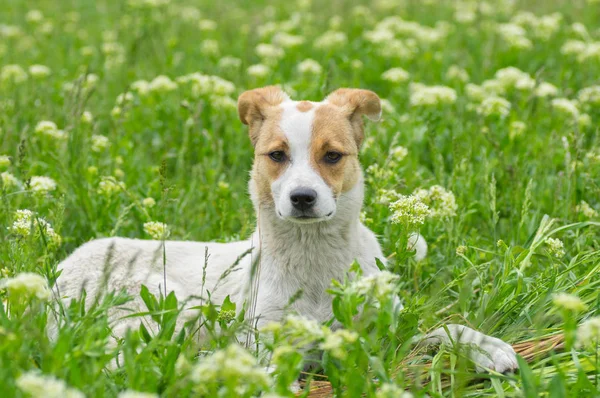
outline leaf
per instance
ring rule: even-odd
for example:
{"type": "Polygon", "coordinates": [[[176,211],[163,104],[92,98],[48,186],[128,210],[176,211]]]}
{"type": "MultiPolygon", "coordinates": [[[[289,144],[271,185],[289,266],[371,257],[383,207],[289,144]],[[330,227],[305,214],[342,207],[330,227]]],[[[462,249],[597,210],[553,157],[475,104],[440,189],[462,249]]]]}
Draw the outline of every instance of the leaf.
{"type": "Polygon", "coordinates": [[[236,304],[232,302],[231,302],[229,294],[224,300],[221,306],[221,311],[236,311],[236,304]]]}
{"type": "Polygon", "coordinates": [[[539,396],[537,390],[535,377],[531,369],[523,358],[519,355],[517,355],[517,361],[519,366],[521,379],[522,380],[523,390],[525,397],[530,398],[536,398],[539,396]]]}
{"type": "Polygon", "coordinates": [[[549,398],[567,398],[567,393],[563,377],[559,374],[556,374],[549,383],[548,388],[549,398]]]}

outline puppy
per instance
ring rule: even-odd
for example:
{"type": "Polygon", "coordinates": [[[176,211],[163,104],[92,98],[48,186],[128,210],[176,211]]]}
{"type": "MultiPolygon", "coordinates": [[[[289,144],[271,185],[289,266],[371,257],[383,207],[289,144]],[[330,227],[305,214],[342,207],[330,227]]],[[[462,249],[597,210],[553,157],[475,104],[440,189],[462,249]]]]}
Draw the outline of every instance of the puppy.
{"type": "MultiPolygon", "coordinates": [[[[129,306],[129,311],[143,311],[144,306],[139,296],[141,284],[146,285],[155,295],[161,290],[174,291],[180,300],[192,297],[205,297],[208,291],[213,302],[220,303],[228,296],[240,306],[252,296],[254,318],[259,326],[284,317],[284,308],[300,289],[304,293],[290,305],[297,313],[323,322],[332,318],[331,297],[326,292],[332,279],[343,280],[354,260],[359,263],[365,276],[380,272],[375,259],[386,262],[375,234],[361,223],[359,217],[364,195],[363,176],[357,155],[364,137],[363,116],[377,121],[382,113],[380,99],[372,91],[357,89],[338,89],[321,102],[293,101],[278,87],[271,86],[245,92],[239,97],[238,110],[241,121],[249,127],[249,134],[255,153],[249,189],[257,216],[257,229],[249,240],[225,244],[176,241],[165,242],[119,238],[101,239],[85,243],[58,266],[62,272],[57,283],[58,294],[64,298],[79,297],[84,286],[90,302],[106,287],[111,290],[124,290],[136,298],[129,306]],[[237,261],[235,269],[229,269],[237,261]]],[[[449,324],[446,330],[441,328],[426,336],[424,342],[476,344],[480,349],[471,351],[477,366],[503,372],[517,367],[515,352],[510,345],[463,326],[449,324]]],[[[114,324],[113,332],[118,336],[137,326],[139,319],[120,318],[130,312],[119,308],[110,315],[114,324]]],[[[422,239],[413,237],[418,256],[423,257],[426,246],[422,239]]],[[[203,298],[190,299],[190,305],[199,304],[203,298]]],[[[178,327],[182,327],[185,317],[180,317],[178,327]]]]}

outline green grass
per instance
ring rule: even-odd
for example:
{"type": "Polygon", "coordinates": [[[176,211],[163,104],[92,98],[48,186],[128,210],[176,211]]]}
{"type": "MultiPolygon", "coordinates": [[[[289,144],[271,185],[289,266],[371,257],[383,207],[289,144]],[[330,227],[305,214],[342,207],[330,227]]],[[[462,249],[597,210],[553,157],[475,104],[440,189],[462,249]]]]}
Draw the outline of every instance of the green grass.
{"type": "MultiPolygon", "coordinates": [[[[57,264],[82,243],[97,237],[114,236],[150,238],[142,226],[149,221],[167,222],[173,239],[229,241],[250,236],[255,220],[246,188],[253,154],[246,130],[237,117],[234,100],[244,90],[270,84],[281,84],[297,99],[319,100],[338,87],[370,88],[389,102],[380,124],[368,124],[360,161],[368,171],[364,217],[366,225],[378,234],[393,271],[400,276],[398,291],[408,309],[395,315],[385,297],[376,311],[369,297],[359,322],[348,321],[364,298],[355,295],[347,284],[331,290],[341,308],[337,317],[361,337],[347,344],[345,357],[327,351],[320,364],[338,396],[375,396],[381,382],[393,383],[417,396],[600,396],[599,346],[581,346],[575,334],[579,324],[598,315],[600,304],[600,232],[597,213],[600,209],[600,94],[589,100],[581,90],[599,84],[600,52],[600,4],[589,1],[502,2],[474,3],[473,20],[460,22],[468,4],[449,1],[350,2],[218,2],[182,0],[151,6],[144,1],[37,1],[43,18],[37,22],[29,1],[7,0],[0,15],[0,155],[10,156],[10,162],[0,160],[0,171],[14,176],[21,185],[4,184],[0,191],[0,267],[3,278],[33,271],[55,281],[57,264]],[[469,325],[511,343],[565,334],[565,346],[534,358],[515,375],[478,375],[457,351],[443,350],[432,358],[405,345],[415,335],[449,320],[469,325]],[[404,231],[390,220],[392,213],[381,197],[384,189],[406,195],[437,184],[454,193],[457,213],[428,218],[420,230],[431,246],[428,257],[418,264],[397,244],[404,231]],[[511,102],[510,110],[485,116],[467,83],[480,84],[508,66],[530,74],[523,87],[506,81],[499,95],[511,102]],[[204,84],[179,83],[177,89],[140,94],[132,83],[165,75],[173,79],[196,72],[231,81],[231,90],[216,94],[204,84]],[[424,107],[411,102],[411,82],[452,87],[457,100],[424,107]],[[285,31],[304,39],[276,60],[262,60],[255,50],[258,43],[279,43],[276,34],[285,31]],[[29,209],[50,223],[63,240],[54,244],[39,221],[18,233],[13,228],[16,209],[29,209]],[[374,43],[367,39],[378,23],[391,15],[420,24],[388,23],[395,39],[374,43]],[[36,63],[51,69],[50,75],[15,82],[14,64],[26,70],[36,63]],[[563,292],[580,297],[586,309],[569,310],[552,303],[555,294],[563,292]],[[56,190],[38,194],[27,182],[34,176],[48,176],[56,182],[56,190]],[[330,48],[318,46],[318,38],[331,29],[344,33],[348,40],[330,48]],[[36,132],[37,123],[50,120],[66,133],[64,140],[36,132]],[[410,74],[405,82],[384,81],[383,72],[399,66],[410,74]],[[321,73],[301,74],[296,66],[309,57],[321,64],[321,73]],[[577,100],[577,116],[552,103],[553,97],[577,100]],[[250,76],[247,68],[260,62],[271,65],[266,77],[250,76]],[[500,33],[511,19],[525,29],[514,38],[500,33]],[[541,82],[552,83],[558,91],[549,97],[534,95],[541,82]],[[580,40],[585,48],[572,55],[560,50],[570,40],[580,40]],[[548,237],[562,240],[565,254],[557,256],[546,242],[548,237]],[[120,183],[111,194],[98,189],[106,176],[120,183]],[[447,72],[454,64],[466,72],[469,78],[451,78],[447,72]],[[537,19],[555,12],[562,17],[555,24],[537,19]],[[437,39],[428,41],[423,26],[436,27],[437,39]],[[392,149],[400,145],[408,149],[405,158],[395,157],[392,149]],[[93,135],[106,136],[108,146],[94,145],[93,135]],[[132,91],[132,98],[118,105],[118,95],[132,91]],[[84,110],[94,115],[91,123],[80,120],[84,110]],[[581,212],[581,201],[588,203],[596,211],[581,212]],[[147,197],[156,199],[153,208],[142,204],[147,197]],[[96,84],[85,83],[90,73],[98,77],[96,84]],[[523,17],[522,11],[533,11],[537,18],[523,17]],[[239,59],[224,66],[224,56],[239,59]]],[[[288,329],[276,331],[274,343],[264,340],[280,365],[276,377],[264,379],[259,366],[237,369],[245,357],[231,346],[244,322],[209,304],[202,310],[213,336],[200,346],[191,335],[172,336],[171,320],[183,303],[170,298],[145,298],[162,331],[154,337],[140,329],[112,346],[106,312],[128,298],[115,294],[87,311],[77,301],[57,315],[62,322],[57,340],[49,340],[45,331],[50,305],[0,290],[0,389],[4,396],[24,396],[15,383],[20,374],[37,369],[60,379],[90,397],[112,397],[125,390],[153,392],[166,396],[252,396],[262,390],[290,396],[286,386],[296,379],[305,359],[288,329]],[[193,375],[202,369],[234,368],[232,377],[198,381],[193,375]]]]}

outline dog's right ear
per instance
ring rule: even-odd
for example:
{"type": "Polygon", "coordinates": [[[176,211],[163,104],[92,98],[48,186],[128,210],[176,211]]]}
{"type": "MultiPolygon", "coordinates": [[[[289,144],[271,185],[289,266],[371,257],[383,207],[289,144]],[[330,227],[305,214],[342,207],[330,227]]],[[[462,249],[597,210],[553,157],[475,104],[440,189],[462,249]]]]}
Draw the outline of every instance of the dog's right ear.
{"type": "Polygon", "coordinates": [[[258,129],[268,114],[269,109],[278,105],[289,99],[289,97],[280,87],[274,86],[267,86],[267,87],[250,90],[242,93],[238,99],[238,112],[241,122],[250,126],[250,137],[254,145],[257,138],[253,135],[257,134],[258,129]]]}

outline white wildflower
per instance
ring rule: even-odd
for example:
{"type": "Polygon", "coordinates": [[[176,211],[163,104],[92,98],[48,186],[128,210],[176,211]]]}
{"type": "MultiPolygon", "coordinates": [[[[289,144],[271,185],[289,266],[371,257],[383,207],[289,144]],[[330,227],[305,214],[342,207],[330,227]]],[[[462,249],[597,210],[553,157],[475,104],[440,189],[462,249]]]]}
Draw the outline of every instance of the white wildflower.
{"type": "Polygon", "coordinates": [[[598,212],[593,208],[586,202],[582,200],[576,207],[576,211],[584,215],[585,217],[590,218],[594,218],[598,217],[598,212]]]}
{"type": "Polygon", "coordinates": [[[100,194],[108,197],[120,192],[125,189],[125,183],[118,181],[113,177],[103,177],[98,185],[97,192],[100,194]]]}
{"type": "Polygon", "coordinates": [[[218,56],[220,52],[219,43],[217,40],[208,39],[203,41],[202,42],[200,48],[202,54],[206,56],[218,56]]]}
{"type": "Polygon", "coordinates": [[[131,90],[132,90],[136,92],[141,96],[143,97],[147,95],[151,91],[151,87],[149,82],[145,80],[137,80],[131,84],[131,90]]]}
{"type": "Polygon", "coordinates": [[[481,103],[477,109],[478,113],[486,117],[493,116],[503,118],[509,115],[511,107],[511,103],[507,100],[503,98],[491,96],[484,99],[481,103]]]}
{"type": "Polygon", "coordinates": [[[170,235],[170,231],[168,225],[164,223],[152,221],[144,223],[143,227],[145,232],[153,238],[156,239],[166,239],[170,235]]]}
{"type": "Polygon", "coordinates": [[[155,199],[151,197],[148,197],[142,200],[142,205],[147,208],[151,208],[155,206],[156,204],[156,203],[155,199]]]}
{"type": "Polygon", "coordinates": [[[56,124],[51,121],[41,121],[36,124],[35,131],[36,133],[54,139],[58,140],[62,140],[66,138],[66,133],[62,130],[58,129],[56,124]]]}
{"type": "Polygon", "coordinates": [[[397,67],[388,70],[382,74],[382,79],[394,83],[402,83],[408,81],[410,78],[410,74],[405,70],[401,68],[397,67]]]}
{"type": "Polygon", "coordinates": [[[0,81],[5,82],[11,82],[15,84],[19,84],[24,82],[28,80],[28,75],[26,71],[19,65],[14,64],[6,65],[0,69],[0,81]]]}
{"type": "Polygon", "coordinates": [[[417,197],[413,195],[407,196],[400,194],[398,200],[390,204],[390,210],[392,211],[391,222],[397,224],[399,223],[406,224],[409,228],[424,224],[425,218],[431,214],[430,208],[417,197]]]}
{"type": "Polygon", "coordinates": [[[202,19],[204,20],[200,20],[198,25],[200,30],[203,31],[215,31],[218,26],[217,22],[207,19],[202,19]]]}
{"type": "Polygon", "coordinates": [[[256,65],[251,65],[247,70],[248,75],[249,75],[256,78],[263,78],[267,77],[270,73],[271,72],[270,68],[266,65],[262,64],[254,64],[256,65]]]}
{"type": "Polygon", "coordinates": [[[211,388],[218,390],[225,396],[237,395],[242,396],[249,396],[253,393],[265,388],[270,384],[271,380],[263,367],[258,364],[256,358],[249,353],[237,344],[230,344],[227,348],[216,351],[210,355],[199,359],[199,362],[192,369],[190,373],[191,380],[197,384],[197,388],[201,391],[206,391],[211,388]],[[234,389],[225,394],[233,384],[234,389]]]}
{"type": "Polygon", "coordinates": [[[345,46],[348,40],[346,35],[342,32],[336,31],[327,31],[316,39],[314,42],[314,47],[318,49],[325,50],[338,50],[342,47],[345,46]]]}
{"type": "Polygon", "coordinates": [[[469,76],[468,72],[464,69],[456,65],[451,65],[448,69],[446,73],[446,78],[451,81],[457,81],[465,83],[469,81],[469,76]]]}
{"type": "Polygon", "coordinates": [[[591,107],[596,107],[600,106],[600,85],[596,85],[584,88],[579,91],[577,97],[580,103],[584,104],[591,107]]]}
{"type": "Polygon", "coordinates": [[[448,104],[452,104],[456,101],[457,97],[456,91],[454,89],[444,86],[428,86],[418,83],[410,83],[410,105],[419,107],[422,106],[432,106],[448,104]]]}
{"type": "Polygon", "coordinates": [[[509,130],[509,137],[511,140],[521,135],[526,131],[527,127],[527,126],[524,122],[520,121],[514,121],[510,123],[509,130]]]}
{"type": "Polygon", "coordinates": [[[86,110],[86,111],[83,112],[80,118],[80,122],[84,124],[91,124],[93,121],[93,117],[92,113],[86,110]]]}
{"type": "Polygon", "coordinates": [[[506,89],[515,88],[521,90],[529,90],[535,88],[535,80],[528,73],[524,72],[517,68],[513,67],[508,67],[496,71],[495,76],[495,80],[500,84],[506,89]]]}
{"type": "Polygon", "coordinates": [[[255,51],[259,57],[268,61],[278,60],[284,57],[285,53],[284,50],[271,44],[261,43],[256,47],[255,51]]]}
{"type": "Polygon", "coordinates": [[[586,310],[588,306],[577,296],[565,293],[558,293],[553,295],[553,304],[558,308],[576,312],[578,312],[586,310]]]}
{"type": "Polygon", "coordinates": [[[52,73],[51,72],[50,68],[44,65],[31,65],[29,68],[29,73],[33,78],[37,78],[39,79],[44,78],[50,75],[52,73]]]}
{"type": "Polygon", "coordinates": [[[38,236],[42,232],[46,238],[48,238],[50,243],[57,245],[61,244],[62,238],[53,229],[50,223],[40,217],[35,217],[35,214],[31,211],[27,209],[24,209],[15,211],[15,219],[11,227],[9,227],[9,231],[21,237],[26,237],[30,236],[33,230],[34,236],[38,236]]]}
{"type": "Polygon", "coordinates": [[[49,192],[53,191],[57,188],[57,184],[52,178],[44,176],[34,176],[30,178],[29,186],[30,190],[36,193],[45,194],[49,192]]]}
{"type": "Polygon", "coordinates": [[[35,9],[31,10],[30,10],[26,13],[25,18],[27,22],[35,24],[36,23],[40,23],[44,18],[43,14],[40,10],[35,9]]]}
{"type": "Polygon", "coordinates": [[[296,47],[301,45],[305,42],[305,38],[302,36],[292,35],[288,33],[284,32],[279,32],[274,35],[272,39],[273,43],[283,48],[291,48],[296,47]]]}
{"type": "Polygon", "coordinates": [[[564,55],[573,55],[578,56],[586,52],[587,46],[585,42],[578,40],[567,40],[562,46],[560,52],[564,55]]]}
{"type": "Polygon", "coordinates": [[[464,256],[468,249],[467,246],[461,245],[456,248],[456,255],[460,256],[464,256]]]}
{"type": "Polygon", "coordinates": [[[438,185],[434,185],[427,189],[418,188],[411,194],[428,207],[429,211],[428,216],[434,217],[451,217],[455,216],[458,208],[454,194],[450,191],[438,185]]]}
{"type": "Polygon", "coordinates": [[[600,343],[600,317],[596,316],[585,321],[578,326],[577,333],[577,346],[585,346],[589,347],[595,351],[600,343]]]}
{"type": "Polygon", "coordinates": [[[556,110],[575,119],[579,116],[579,110],[577,106],[577,102],[566,98],[556,98],[552,100],[552,107],[556,110]]]}
{"type": "Polygon", "coordinates": [[[527,38],[525,29],[518,25],[509,23],[498,25],[497,31],[499,35],[509,47],[519,50],[523,50],[530,49],[533,45],[531,41],[527,38]]]}
{"type": "Polygon", "coordinates": [[[396,146],[390,150],[390,155],[393,160],[399,162],[403,160],[408,154],[408,150],[405,147],[401,146],[396,146]]]}
{"type": "Polygon", "coordinates": [[[322,66],[316,61],[312,59],[305,59],[305,60],[299,63],[297,67],[298,71],[302,74],[311,74],[318,75],[322,73],[322,66]]]}
{"type": "Polygon", "coordinates": [[[356,332],[343,329],[338,329],[333,332],[328,334],[323,342],[319,346],[319,348],[327,352],[332,356],[339,359],[345,359],[347,355],[347,349],[348,345],[353,343],[357,340],[359,336],[356,332]]]}
{"type": "Polygon", "coordinates": [[[104,151],[110,144],[108,137],[101,135],[92,135],[91,140],[91,150],[98,153],[104,151]]]}
{"type": "Polygon", "coordinates": [[[9,190],[11,190],[15,188],[19,188],[21,185],[20,181],[12,174],[8,172],[3,172],[1,173],[0,174],[0,181],[2,185],[2,189],[9,190]]]}
{"type": "Polygon", "coordinates": [[[548,238],[544,241],[548,247],[547,249],[550,254],[558,258],[564,257],[565,253],[564,246],[563,242],[559,239],[555,238],[548,238]]]}
{"type": "Polygon", "coordinates": [[[541,82],[535,89],[535,95],[539,97],[549,97],[556,96],[558,93],[558,88],[550,83],[546,82],[541,82]]]}
{"type": "Polygon", "coordinates": [[[395,384],[387,382],[382,384],[376,393],[374,398],[413,398],[413,394],[409,392],[402,389],[395,384]]]}
{"type": "Polygon", "coordinates": [[[381,300],[386,300],[396,293],[398,287],[398,283],[400,279],[398,275],[385,270],[368,276],[364,276],[352,281],[348,288],[348,292],[362,296],[371,296],[381,300]]]}
{"type": "Polygon", "coordinates": [[[172,91],[177,89],[177,83],[173,81],[167,76],[159,75],[152,80],[149,84],[149,90],[153,92],[157,92],[162,93],[172,91]]]}
{"type": "Polygon", "coordinates": [[[17,387],[23,392],[32,397],[55,398],[85,398],[85,395],[79,391],[73,388],[69,388],[65,382],[50,375],[45,375],[34,371],[30,371],[19,376],[16,381],[17,387]]]}
{"type": "Polygon", "coordinates": [[[239,58],[229,56],[225,56],[220,59],[218,63],[218,67],[221,69],[238,69],[240,68],[242,64],[242,60],[239,58]]]}
{"type": "Polygon", "coordinates": [[[35,297],[41,300],[48,301],[51,297],[51,292],[46,279],[35,273],[24,272],[26,273],[21,273],[14,277],[0,280],[0,288],[6,289],[10,296],[30,298],[35,297]]]}

